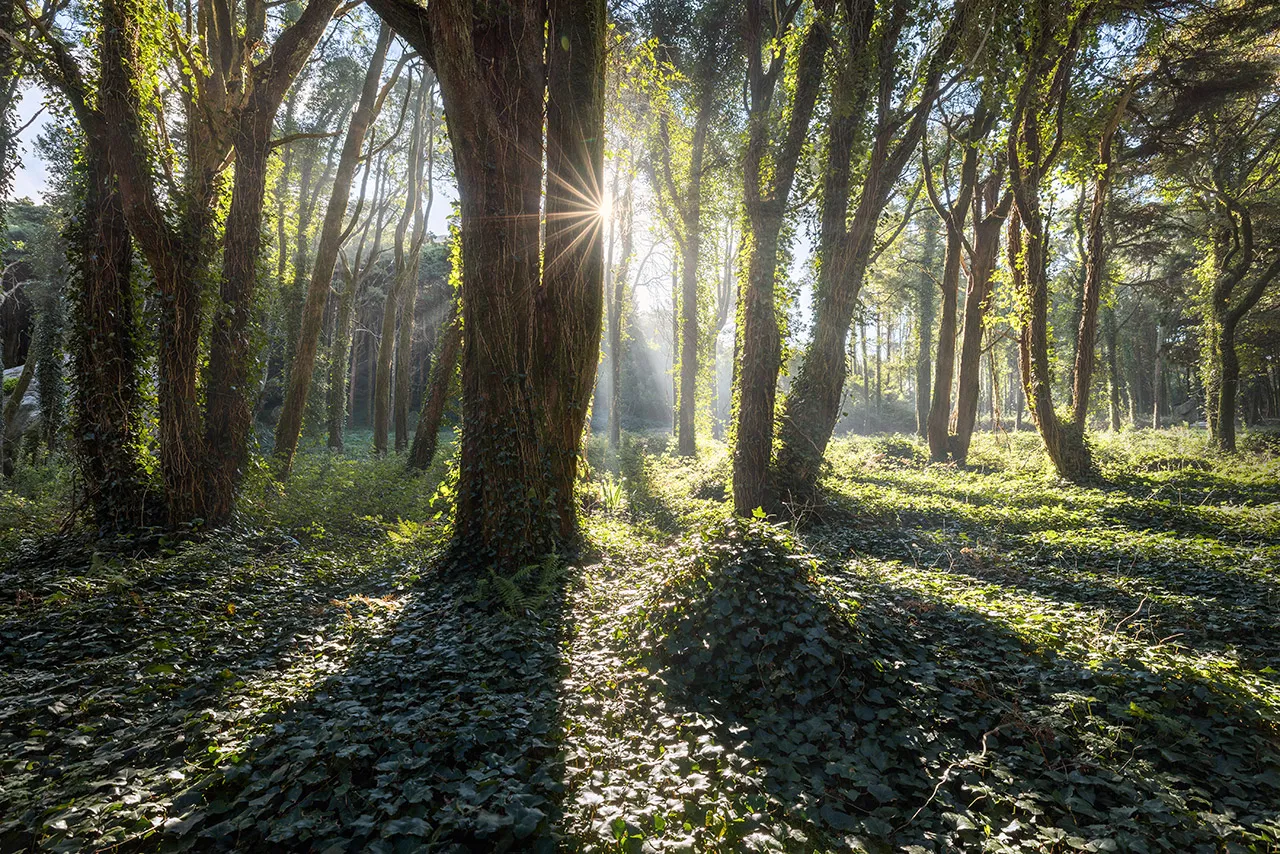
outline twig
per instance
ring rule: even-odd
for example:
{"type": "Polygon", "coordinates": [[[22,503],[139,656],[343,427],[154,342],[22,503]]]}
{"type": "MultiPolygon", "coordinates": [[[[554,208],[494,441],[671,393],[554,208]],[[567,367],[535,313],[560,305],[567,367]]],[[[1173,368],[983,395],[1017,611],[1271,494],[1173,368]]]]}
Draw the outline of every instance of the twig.
{"type": "Polygon", "coordinates": [[[906,822],[894,829],[899,832],[911,824],[935,799],[942,786],[947,783],[951,772],[956,768],[974,761],[980,761],[985,758],[988,751],[988,738],[1012,724],[1004,723],[983,734],[981,743],[983,748],[977,758],[965,757],[950,764],[944,771],[942,776],[929,797],[906,822]]]}

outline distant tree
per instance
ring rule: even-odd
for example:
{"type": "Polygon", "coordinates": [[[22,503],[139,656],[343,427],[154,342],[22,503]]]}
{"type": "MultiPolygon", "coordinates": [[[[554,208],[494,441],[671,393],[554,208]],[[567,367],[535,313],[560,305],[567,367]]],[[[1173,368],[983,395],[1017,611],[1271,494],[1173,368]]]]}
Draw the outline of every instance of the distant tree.
{"type": "Polygon", "coordinates": [[[1280,45],[1275,34],[1280,22],[1280,4],[1264,2],[1242,6],[1220,4],[1188,17],[1161,47],[1160,64],[1147,109],[1144,152],[1154,152],[1167,185],[1200,213],[1207,236],[1202,274],[1202,372],[1207,419],[1213,443],[1226,452],[1235,451],[1241,369],[1237,345],[1241,324],[1280,278],[1280,242],[1275,237],[1280,220],[1280,101],[1277,97],[1280,45]]]}

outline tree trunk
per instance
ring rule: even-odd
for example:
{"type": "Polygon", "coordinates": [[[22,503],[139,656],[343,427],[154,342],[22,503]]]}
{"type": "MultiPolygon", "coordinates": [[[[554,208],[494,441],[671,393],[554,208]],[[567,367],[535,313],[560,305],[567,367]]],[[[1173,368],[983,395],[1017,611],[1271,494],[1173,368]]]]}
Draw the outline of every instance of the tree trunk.
{"type": "Polygon", "coordinates": [[[1161,325],[1157,322],[1156,331],[1152,387],[1153,388],[1152,429],[1156,430],[1160,429],[1161,423],[1160,419],[1163,402],[1163,387],[1164,383],[1162,359],[1163,353],[1163,339],[1161,325]]]}
{"type": "Polygon", "coordinates": [[[1215,427],[1217,431],[1210,437],[1217,448],[1226,453],[1233,453],[1237,450],[1236,433],[1236,401],[1238,392],[1240,367],[1236,350],[1236,320],[1229,316],[1219,318],[1217,348],[1220,360],[1220,368],[1217,392],[1215,427]]]}
{"type": "MultiPolygon", "coordinates": [[[[393,406],[394,446],[397,453],[403,452],[409,443],[408,420],[411,392],[411,367],[412,345],[417,295],[418,276],[414,275],[402,292],[394,358],[395,362],[393,406]]],[[[414,274],[418,272],[418,264],[411,264],[414,274]]]]}
{"type": "Polygon", "coordinates": [[[329,429],[328,448],[342,452],[344,445],[344,429],[347,411],[347,379],[353,308],[357,282],[354,276],[348,276],[344,289],[339,298],[335,321],[331,357],[328,396],[328,409],[327,416],[329,429]]]}
{"type": "Polygon", "coordinates": [[[998,204],[993,201],[999,182],[991,180],[981,195],[985,197],[985,213],[975,211],[973,255],[970,260],[958,379],[954,434],[950,443],[952,457],[959,466],[966,464],[977,417],[980,383],[983,329],[984,318],[991,292],[992,278],[999,252],[1000,236],[1011,200],[1007,193],[998,204]]]}
{"type": "MultiPolygon", "coordinates": [[[[563,544],[577,540],[576,484],[582,439],[597,371],[603,302],[604,108],[606,8],[605,0],[549,0],[550,55],[548,61],[547,96],[546,262],[536,302],[534,369],[547,432],[545,442],[551,473],[551,496],[559,521],[559,538],[563,544]]],[[[696,278],[694,282],[694,332],[696,336],[696,278]]]]}
{"type": "Polygon", "coordinates": [[[141,405],[139,360],[131,275],[133,250],[121,203],[107,159],[99,146],[89,145],[84,163],[82,216],[73,222],[69,243],[75,256],[73,300],[72,386],[74,397],[73,447],[96,523],[103,534],[124,532],[147,525],[146,476],[137,452],[141,438],[141,405]]]}
{"type": "Polygon", "coordinates": [[[448,401],[453,389],[462,337],[458,308],[455,300],[441,328],[437,350],[431,369],[430,378],[409,456],[407,465],[410,470],[424,471],[430,467],[436,454],[439,430],[448,401]]]}
{"type": "MultiPolygon", "coordinates": [[[[346,217],[351,185],[366,132],[375,115],[374,108],[382,70],[392,35],[390,28],[383,23],[364,82],[359,101],[346,134],[324,220],[306,297],[297,347],[289,374],[289,386],[276,428],[275,455],[284,475],[290,470],[301,430],[303,414],[313,375],[322,319],[343,237],[343,221],[346,217]]],[[[354,284],[352,280],[340,304],[334,342],[342,340],[340,365],[336,372],[341,376],[345,371],[345,354],[354,284]]],[[[330,445],[333,446],[333,409],[330,405],[330,445]]],[[[341,448],[341,435],[339,430],[336,447],[341,448]]]]}
{"type": "Polygon", "coordinates": [[[1103,313],[1104,336],[1106,340],[1106,346],[1108,377],[1108,403],[1110,427],[1112,432],[1118,432],[1121,428],[1120,401],[1120,376],[1118,354],[1118,329],[1114,306],[1107,306],[1103,313]]]}
{"type": "MultiPolygon", "coordinates": [[[[878,220],[900,176],[920,143],[944,67],[954,52],[967,7],[962,5],[926,61],[927,69],[916,107],[905,126],[888,118],[894,111],[888,103],[882,103],[858,201],[850,226],[840,231],[838,245],[829,252],[831,275],[816,295],[814,333],[788,397],[781,424],[777,468],[781,488],[796,495],[814,490],[822,459],[839,416],[841,394],[846,376],[846,343],[854,309],[873,253],[878,220]]],[[[900,5],[881,40],[881,99],[890,97],[900,72],[893,56],[905,11],[900,5]]]]}
{"type": "Polygon", "coordinates": [[[778,376],[781,368],[781,340],[775,298],[779,237],[799,158],[817,100],[823,63],[829,46],[828,21],[832,3],[819,4],[800,47],[789,123],[765,174],[764,168],[769,140],[770,110],[777,73],[766,72],[760,59],[762,47],[768,36],[763,27],[769,16],[764,3],[754,0],[749,7],[748,20],[752,43],[749,47],[751,106],[748,149],[744,161],[744,197],[750,234],[743,237],[750,241],[747,275],[739,300],[741,324],[736,371],[737,406],[733,458],[733,492],[735,513],[748,517],[757,507],[771,507],[775,503],[770,476],[778,376]]]}
{"type": "MultiPolygon", "coordinates": [[[[938,234],[938,221],[932,217],[926,217],[924,228],[924,242],[921,268],[917,283],[918,323],[918,348],[916,362],[916,404],[917,432],[921,439],[929,438],[930,400],[931,393],[930,376],[934,314],[934,288],[939,284],[934,275],[934,268],[938,234]]],[[[952,238],[948,234],[944,275],[942,285],[944,296],[942,329],[939,334],[938,371],[941,372],[942,349],[947,321],[946,275],[950,270],[953,255],[952,238]]],[[[954,333],[955,313],[955,283],[952,283],[953,290],[951,298],[951,323],[954,333]]]]}
{"type": "Polygon", "coordinates": [[[622,372],[622,332],[628,279],[633,248],[633,181],[629,181],[627,188],[622,198],[622,226],[620,260],[615,269],[611,272],[613,289],[609,314],[608,341],[610,364],[610,398],[608,424],[608,443],[610,448],[615,450],[620,446],[621,428],[621,400],[620,391],[622,372]]]}
{"type": "Polygon", "coordinates": [[[252,405],[248,393],[253,360],[251,322],[273,115],[253,110],[246,117],[236,139],[236,165],[231,205],[227,217],[223,270],[218,305],[212,328],[205,420],[207,450],[209,455],[203,516],[207,524],[218,526],[228,521],[233,509],[236,490],[247,458],[252,405]]]}
{"type": "Polygon", "coordinates": [[[694,130],[685,202],[680,211],[683,222],[684,239],[682,245],[680,306],[679,383],[677,413],[677,452],[684,457],[697,455],[695,428],[697,375],[699,366],[698,270],[702,236],[702,190],[705,147],[714,101],[714,87],[706,85],[701,97],[699,111],[694,130]]]}

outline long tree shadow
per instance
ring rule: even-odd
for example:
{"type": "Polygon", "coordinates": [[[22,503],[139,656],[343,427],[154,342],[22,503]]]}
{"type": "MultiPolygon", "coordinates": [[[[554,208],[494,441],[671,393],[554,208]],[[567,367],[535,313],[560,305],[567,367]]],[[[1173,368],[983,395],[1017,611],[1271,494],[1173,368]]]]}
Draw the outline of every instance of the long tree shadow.
{"type": "MultiPolygon", "coordinates": [[[[1133,661],[1078,662],[1035,647],[1014,631],[982,613],[858,578],[818,579],[816,568],[765,535],[747,532],[709,545],[705,555],[674,574],[650,600],[636,639],[668,689],[668,701],[720,721],[719,738],[757,768],[769,797],[761,821],[740,825],[743,845],[759,834],[772,834],[776,844],[799,850],[860,846],[887,851],[917,844],[933,851],[973,848],[984,838],[1051,849],[1069,838],[1128,850],[1158,840],[1186,845],[1265,838],[1278,818],[1280,755],[1275,743],[1276,724],[1251,696],[1207,678],[1157,673],[1133,661]]],[[[732,781],[733,763],[716,768],[732,781]]]]}
{"type": "Polygon", "coordinates": [[[1178,636],[1178,643],[1240,649],[1258,669],[1276,666],[1280,648],[1280,580],[1266,571],[1266,563],[1249,558],[1249,550],[1174,536],[1152,536],[1126,525],[1107,525],[1105,516],[1094,518],[1101,527],[1044,536],[1045,526],[1027,522],[1020,533],[947,514],[917,514],[908,519],[864,516],[844,496],[834,495],[820,522],[805,529],[830,548],[951,572],[994,583],[1022,587],[1036,593],[1124,611],[1116,619],[1131,614],[1146,621],[1152,632],[1164,627],[1163,639],[1178,636]]]}
{"type": "Polygon", "coordinates": [[[374,571],[357,577],[325,576],[283,560],[249,568],[261,555],[213,542],[191,545],[179,554],[180,569],[146,574],[124,565],[94,562],[86,567],[8,567],[5,605],[0,607],[0,657],[8,677],[0,688],[0,793],[6,820],[0,823],[0,848],[11,850],[58,844],[71,848],[120,842],[153,829],[152,817],[165,815],[161,802],[181,786],[190,765],[207,762],[226,730],[253,706],[285,701],[305,687],[296,683],[325,664],[317,649],[339,650],[350,640],[352,613],[335,601],[354,592],[385,594],[389,581],[374,571]]]}
{"type": "Polygon", "coordinates": [[[271,731],[234,765],[223,767],[177,807],[186,809],[182,821],[170,828],[164,847],[245,851],[287,850],[352,851],[556,849],[557,814],[563,789],[560,715],[561,641],[567,630],[563,590],[556,590],[545,603],[514,614],[469,600],[475,585],[468,579],[431,577],[404,602],[392,631],[371,641],[346,670],[319,683],[311,696],[282,711],[271,731]]]}

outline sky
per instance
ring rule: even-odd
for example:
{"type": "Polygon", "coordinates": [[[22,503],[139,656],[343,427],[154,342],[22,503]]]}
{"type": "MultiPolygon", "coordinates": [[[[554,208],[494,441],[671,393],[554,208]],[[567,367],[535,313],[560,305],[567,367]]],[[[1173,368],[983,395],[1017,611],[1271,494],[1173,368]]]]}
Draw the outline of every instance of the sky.
{"type": "MultiPolygon", "coordinates": [[[[46,115],[42,114],[19,138],[20,167],[15,171],[12,194],[14,198],[29,198],[36,202],[41,202],[47,187],[48,175],[44,162],[35,153],[36,140],[46,125],[46,115]]],[[[25,125],[42,107],[42,96],[39,90],[28,86],[22,91],[17,109],[17,126],[25,125]]]]}

